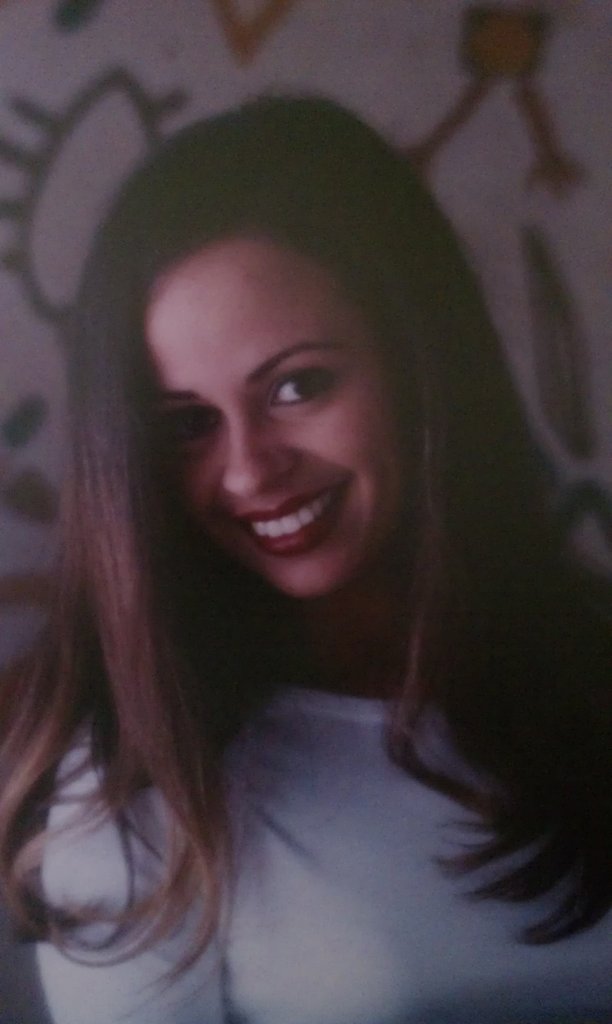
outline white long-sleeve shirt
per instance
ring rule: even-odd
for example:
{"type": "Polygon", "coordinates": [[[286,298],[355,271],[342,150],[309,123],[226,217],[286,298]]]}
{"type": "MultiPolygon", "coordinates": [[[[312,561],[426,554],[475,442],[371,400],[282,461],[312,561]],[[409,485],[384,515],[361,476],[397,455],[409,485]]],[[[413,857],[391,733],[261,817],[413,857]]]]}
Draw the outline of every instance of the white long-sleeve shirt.
{"type": "MultiPolygon", "coordinates": [[[[48,945],[40,946],[39,961],[45,991],[55,1024],[399,1024],[601,1024],[612,1021],[612,914],[585,933],[542,947],[525,946],[516,937],[523,927],[546,912],[547,901],[532,905],[470,900],[466,895],[477,880],[472,876],[452,880],[435,863],[473,835],[464,828],[469,815],[448,799],[416,782],[389,761],[384,745],[385,703],[308,691],[286,691],[242,734],[229,755],[228,769],[237,869],[227,928],[196,965],[169,987],[158,980],[184,951],[190,932],[190,923],[164,944],[116,966],[74,964],[48,945]]],[[[117,830],[109,822],[71,839],[59,838],[48,846],[43,879],[51,899],[126,899],[126,866],[117,830]]],[[[143,796],[142,818],[163,834],[165,813],[158,796],[151,790],[143,796]]],[[[51,817],[57,824],[76,809],[58,804],[51,817]]],[[[91,774],[80,785],[96,784],[91,774]]]]}

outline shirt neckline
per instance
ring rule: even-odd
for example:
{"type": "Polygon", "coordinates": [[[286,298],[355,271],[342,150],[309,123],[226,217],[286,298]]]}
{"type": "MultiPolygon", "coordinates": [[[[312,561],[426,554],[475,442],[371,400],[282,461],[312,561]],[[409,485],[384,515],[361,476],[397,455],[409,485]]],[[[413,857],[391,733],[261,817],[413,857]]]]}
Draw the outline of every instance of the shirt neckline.
{"type": "Polygon", "coordinates": [[[379,725],[386,720],[391,701],[386,699],[361,697],[308,688],[289,686],[276,695],[269,708],[269,712],[284,714],[297,711],[330,719],[338,719],[346,721],[368,723],[379,725]]]}

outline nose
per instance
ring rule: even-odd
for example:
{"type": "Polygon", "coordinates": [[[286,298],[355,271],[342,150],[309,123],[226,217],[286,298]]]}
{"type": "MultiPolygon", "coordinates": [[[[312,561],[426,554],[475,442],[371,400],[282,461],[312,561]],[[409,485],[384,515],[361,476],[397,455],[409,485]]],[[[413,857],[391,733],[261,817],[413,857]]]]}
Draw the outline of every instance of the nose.
{"type": "Polygon", "coordinates": [[[241,499],[248,499],[270,491],[287,473],[291,471],[297,460],[296,450],[283,442],[283,438],[270,428],[247,423],[227,424],[221,479],[222,492],[230,498],[241,499]]]}

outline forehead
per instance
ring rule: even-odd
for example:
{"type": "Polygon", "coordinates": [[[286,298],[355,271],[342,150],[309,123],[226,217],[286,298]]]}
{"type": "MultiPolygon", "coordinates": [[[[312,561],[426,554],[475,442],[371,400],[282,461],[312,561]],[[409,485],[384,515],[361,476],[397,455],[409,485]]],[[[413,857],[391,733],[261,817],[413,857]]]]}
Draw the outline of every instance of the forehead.
{"type": "Polygon", "coordinates": [[[262,298],[267,291],[278,299],[278,303],[291,303],[299,307],[305,304],[317,306],[348,301],[332,273],[325,267],[296,249],[284,246],[274,241],[260,238],[230,238],[206,245],[177,263],[161,275],[153,287],[148,306],[147,322],[163,317],[170,305],[197,303],[204,295],[212,310],[228,296],[235,302],[238,293],[242,293],[241,307],[245,306],[250,298],[262,298]]]}
{"type": "Polygon", "coordinates": [[[213,369],[230,362],[237,372],[251,370],[258,359],[263,359],[286,346],[312,341],[334,341],[361,346],[370,336],[361,311],[346,295],[330,271],[301,253],[268,240],[241,238],[220,241],[204,247],[168,270],[154,286],[145,316],[145,332],[148,346],[163,377],[171,370],[180,373],[182,363],[188,370],[197,361],[213,369]]]}

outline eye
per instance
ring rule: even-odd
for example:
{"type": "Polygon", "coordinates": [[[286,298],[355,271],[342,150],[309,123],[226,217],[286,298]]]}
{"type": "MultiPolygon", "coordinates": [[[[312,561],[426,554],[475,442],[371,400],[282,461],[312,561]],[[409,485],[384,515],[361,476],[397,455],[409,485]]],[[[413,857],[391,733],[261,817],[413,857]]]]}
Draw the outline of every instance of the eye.
{"type": "Polygon", "coordinates": [[[205,439],[211,435],[219,423],[220,417],[219,411],[212,407],[203,405],[192,405],[166,409],[162,416],[163,433],[167,440],[174,444],[180,445],[205,439]]]}
{"type": "Polygon", "coordinates": [[[285,377],[273,388],[271,396],[272,404],[277,405],[289,405],[308,401],[326,393],[332,389],[336,381],[336,373],[327,367],[311,367],[296,371],[285,377]]]}

